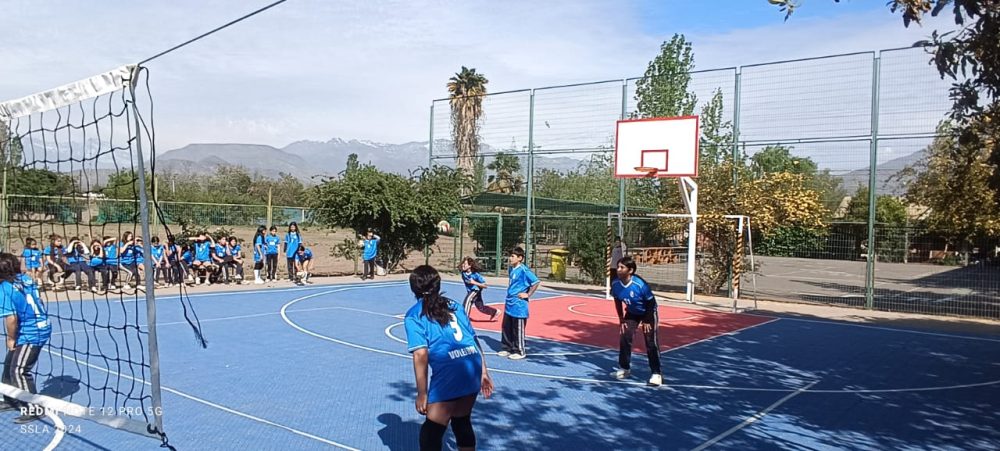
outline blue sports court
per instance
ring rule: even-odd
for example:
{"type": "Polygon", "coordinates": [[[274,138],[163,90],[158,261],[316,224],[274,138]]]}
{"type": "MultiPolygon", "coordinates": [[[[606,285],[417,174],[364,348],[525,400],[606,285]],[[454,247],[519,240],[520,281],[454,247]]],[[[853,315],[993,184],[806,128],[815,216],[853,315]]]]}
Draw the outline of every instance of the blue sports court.
{"type": "MultiPolygon", "coordinates": [[[[750,325],[663,350],[664,387],[647,388],[648,369],[643,352],[634,353],[632,380],[617,381],[608,374],[617,366],[617,349],[584,343],[535,337],[528,340],[528,359],[513,361],[496,356],[500,336],[474,320],[486,352],[497,391],[491,399],[479,401],[473,415],[480,449],[998,449],[1000,436],[1000,336],[968,336],[793,317],[769,317],[750,325]]],[[[400,318],[413,301],[405,280],[190,295],[209,344],[207,350],[198,347],[175,296],[157,296],[165,430],[176,449],[324,449],[415,450],[422,417],[414,409],[413,371],[400,318]]],[[[49,417],[26,430],[11,424],[14,412],[0,414],[5,449],[36,449],[156,449],[157,441],[71,417],[59,416],[64,435],[49,417]]],[[[589,328],[587,336],[615,335],[617,329],[596,325],[575,313],[603,308],[613,316],[613,304],[602,299],[542,289],[536,295],[532,309],[571,298],[578,302],[561,317],[546,316],[529,320],[528,332],[557,320],[567,328],[589,328]]],[[[114,367],[93,358],[83,364],[48,354],[39,359],[40,372],[65,364],[63,380],[38,380],[41,393],[85,403],[87,394],[72,383],[78,370],[117,378],[114,367]]],[[[683,334],[688,322],[670,322],[672,306],[662,305],[661,328],[666,335],[683,334]]],[[[460,283],[446,282],[443,290],[454,299],[465,293],[460,283]]],[[[502,303],[503,290],[491,289],[484,292],[487,303],[502,303]]],[[[445,447],[455,447],[449,431],[445,447]]]]}

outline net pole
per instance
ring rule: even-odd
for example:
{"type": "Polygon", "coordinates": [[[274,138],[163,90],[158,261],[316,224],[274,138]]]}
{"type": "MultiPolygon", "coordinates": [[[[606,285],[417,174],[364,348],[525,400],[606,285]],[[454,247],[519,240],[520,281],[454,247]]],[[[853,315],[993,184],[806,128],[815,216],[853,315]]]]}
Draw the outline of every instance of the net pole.
{"type": "MultiPolygon", "coordinates": [[[[147,326],[148,336],[147,340],[150,363],[150,376],[153,422],[157,432],[162,436],[163,432],[162,411],[162,402],[160,386],[160,372],[158,350],[154,277],[155,269],[151,258],[147,258],[144,262],[146,269],[146,276],[144,281],[146,286],[146,300],[147,326]]],[[[139,112],[136,100],[135,86],[142,70],[141,66],[135,66],[132,70],[128,89],[130,94],[133,118],[136,129],[136,156],[138,168],[140,211],[141,228],[144,236],[143,245],[144,255],[152,255],[151,251],[148,199],[146,188],[145,164],[142,146],[142,129],[139,120],[139,112]]],[[[151,159],[156,157],[151,154],[151,159]]]]}
{"type": "Polygon", "coordinates": [[[683,177],[679,179],[685,205],[688,211],[689,218],[688,235],[688,255],[686,281],[686,301],[690,303],[694,302],[696,262],[697,225],[698,211],[697,207],[698,199],[697,183],[689,177],[683,177]]]}

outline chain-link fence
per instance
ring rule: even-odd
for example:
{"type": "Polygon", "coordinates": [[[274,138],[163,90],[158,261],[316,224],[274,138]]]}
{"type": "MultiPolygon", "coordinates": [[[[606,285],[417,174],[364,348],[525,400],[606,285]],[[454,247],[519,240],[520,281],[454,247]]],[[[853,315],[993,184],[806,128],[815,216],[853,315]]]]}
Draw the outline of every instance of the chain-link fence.
{"type": "MultiPolygon", "coordinates": [[[[710,107],[721,111],[723,133],[706,133],[704,120],[700,146],[743,161],[754,171],[762,170],[763,155],[777,154],[803,169],[783,169],[807,175],[823,206],[822,226],[805,229],[776,227],[764,235],[754,230],[756,295],[762,299],[807,301],[909,312],[1000,318],[1000,278],[997,237],[980,236],[965,254],[939,230],[933,234],[924,222],[927,209],[906,201],[907,180],[902,171],[924,161],[950,108],[949,80],[942,80],[923,49],[908,48],[821,57],[690,73],[685,90],[695,98],[689,110],[676,113],[705,115],[710,107]]],[[[637,93],[643,78],[625,79],[491,94],[483,97],[477,158],[482,177],[481,191],[507,197],[479,200],[472,196],[460,230],[462,246],[453,249],[455,265],[463,254],[495,262],[495,237],[484,244],[478,240],[497,234],[478,215],[500,215],[491,224],[502,227],[501,254],[516,244],[527,248],[530,263],[540,274],[585,283],[597,283],[594,252],[607,259],[606,214],[612,212],[658,211],[666,214],[664,198],[679,197],[673,181],[615,180],[611,166],[617,120],[641,116],[637,93]],[[601,206],[591,213],[573,207],[577,201],[601,206]]],[[[453,143],[449,98],[432,102],[429,159],[434,164],[453,164],[458,153],[453,143]]],[[[626,244],[633,248],[687,246],[666,236],[635,238],[636,224],[624,231],[626,244]]],[[[668,269],[648,266],[645,271],[663,274],[666,285],[684,286],[668,269]]],[[[742,294],[750,297],[752,288],[744,281],[742,294]]],[[[741,211],[712,211],[717,214],[746,214],[741,211]]],[[[718,293],[725,295],[731,281],[718,293]]]]}

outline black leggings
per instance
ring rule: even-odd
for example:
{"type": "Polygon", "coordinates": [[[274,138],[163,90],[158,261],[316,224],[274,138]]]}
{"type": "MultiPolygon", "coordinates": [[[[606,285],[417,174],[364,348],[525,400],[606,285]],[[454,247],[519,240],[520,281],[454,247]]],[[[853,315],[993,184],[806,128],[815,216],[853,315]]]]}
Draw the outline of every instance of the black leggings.
{"type": "Polygon", "coordinates": [[[294,281],[296,272],[295,269],[295,258],[294,256],[292,257],[287,257],[288,274],[289,280],[290,280],[294,281]]]}
{"type": "Polygon", "coordinates": [[[266,254],[266,278],[272,280],[276,280],[276,275],[278,258],[277,254],[266,254]]]}

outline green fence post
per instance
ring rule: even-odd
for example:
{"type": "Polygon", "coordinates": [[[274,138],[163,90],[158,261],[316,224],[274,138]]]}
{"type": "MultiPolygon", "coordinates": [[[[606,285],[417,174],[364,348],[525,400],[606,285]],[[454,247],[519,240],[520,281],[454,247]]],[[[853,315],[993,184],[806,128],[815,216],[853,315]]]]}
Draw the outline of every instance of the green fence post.
{"type": "Polygon", "coordinates": [[[500,274],[502,262],[502,241],[503,217],[501,213],[497,213],[497,222],[496,243],[495,264],[496,272],[495,276],[499,276],[500,274]]]}
{"type": "Polygon", "coordinates": [[[529,109],[528,140],[527,188],[526,195],[526,217],[525,246],[526,258],[530,259],[528,264],[534,267],[534,260],[532,256],[533,245],[532,228],[533,200],[533,185],[534,141],[534,120],[535,98],[535,89],[530,90],[529,109]]]}
{"type": "Polygon", "coordinates": [[[868,198],[868,213],[867,228],[868,244],[867,251],[865,296],[866,308],[873,309],[874,299],[874,288],[876,248],[875,235],[876,207],[876,170],[878,145],[880,64],[881,51],[878,55],[873,57],[872,97],[871,104],[871,126],[868,198]]]}

